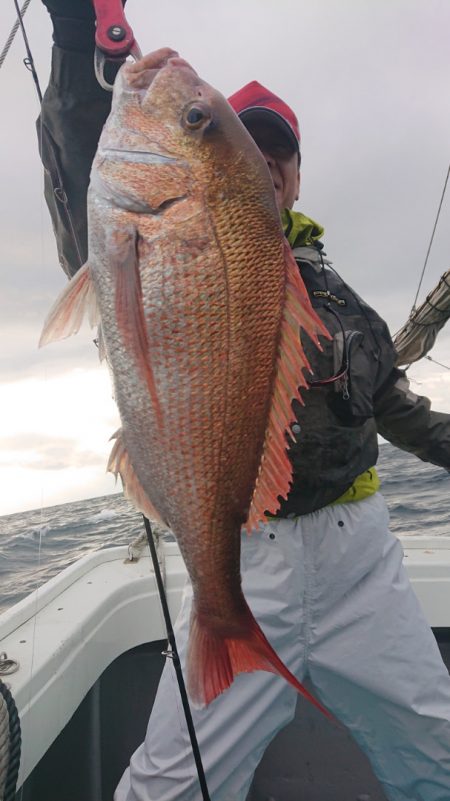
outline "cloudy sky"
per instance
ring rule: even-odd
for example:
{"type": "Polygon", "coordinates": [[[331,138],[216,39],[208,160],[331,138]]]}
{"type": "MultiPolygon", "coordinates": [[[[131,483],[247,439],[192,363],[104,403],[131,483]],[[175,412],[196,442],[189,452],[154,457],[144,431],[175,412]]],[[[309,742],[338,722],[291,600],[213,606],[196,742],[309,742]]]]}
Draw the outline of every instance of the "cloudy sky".
{"type": "MultiPolygon", "coordinates": [[[[298,208],[324,224],[326,252],[347,281],[383,315],[394,333],[407,318],[418,282],[450,158],[450,47],[450,4],[445,0],[243,0],[220,3],[209,0],[173,0],[171,5],[129,0],[126,13],[144,52],[166,45],[176,48],[207,81],[227,95],[254,78],[284,97],[299,113],[303,143],[302,193],[298,208]]],[[[58,264],[47,211],[42,196],[43,183],[33,127],[39,109],[31,76],[23,66],[24,48],[19,34],[0,73],[0,91],[2,100],[0,228],[0,515],[115,491],[113,478],[104,474],[110,446],[108,439],[119,423],[110,394],[108,374],[98,364],[90,330],[86,328],[75,338],[38,352],[37,343],[44,315],[66,280],[58,264]]],[[[48,78],[51,42],[50,20],[38,0],[34,0],[24,18],[43,89],[48,78]]],[[[450,412],[450,371],[425,361],[409,371],[415,391],[431,396],[435,408],[450,412]]],[[[450,264],[450,196],[448,192],[424,282],[422,299],[450,264]]],[[[431,356],[450,366],[450,331],[443,333],[431,356]]],[[[2,2],[1,47],[14,21],[14,5],[2,2]]]]}

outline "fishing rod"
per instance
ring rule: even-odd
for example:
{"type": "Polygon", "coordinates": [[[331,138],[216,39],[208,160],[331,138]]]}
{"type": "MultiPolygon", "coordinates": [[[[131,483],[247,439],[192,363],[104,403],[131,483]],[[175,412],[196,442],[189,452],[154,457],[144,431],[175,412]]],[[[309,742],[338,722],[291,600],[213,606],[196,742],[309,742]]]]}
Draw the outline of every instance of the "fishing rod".
{"type": "Polygon", "coordinates": [[[29,44],[23,20],[23,15],[19,7],[18,0],[13,0],[17,14],[17,21],[20,26],[27,54],[27,56],[24,60],[24,64],[31,73],[35,84],[40,103],[42,103],[42,94],[37,73],[36,71],[32,54],[29,44]]]}
{"type": "Polygon", "coordinates": [[[144,524],[151,555],[166,627],[169,650],[164,654],[172,660],[174,665],[184,712],[201,789],[203,801],[210,801],[203,765],[188,698],[179,656],[169,610],[152,531],[150,521],[143,515],[144,524]]]}

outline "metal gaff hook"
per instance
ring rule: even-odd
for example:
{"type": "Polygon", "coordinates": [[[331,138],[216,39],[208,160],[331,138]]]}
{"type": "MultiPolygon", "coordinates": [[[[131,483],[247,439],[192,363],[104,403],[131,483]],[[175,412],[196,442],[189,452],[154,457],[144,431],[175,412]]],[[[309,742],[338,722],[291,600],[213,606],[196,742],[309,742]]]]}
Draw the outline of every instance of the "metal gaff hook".
{"type": "Polygon", "coordinates": [[[107,61],[121,65],[130,54],[135,61],[143,57],[132,30],[126,19],[123,8],[122,0],[92,0],[96,17],[96,24],[94,63],[95,75],[100,85],[107,91],[112,91],[113,87],[105,77],[105,65],[107,61]]]}
{"type": "MultiPolygon", "coordinates": [[[[113,88],[113,84],[108,81],[105,76],[105,66],[107,62],[122,65],[126,60],[126,56],[118,57],[110,57],[102,50],[96,46],[94,53],[94,67],[96,78],[101,87],[106,90],[112,92],[113,88]]],[[[135,41],[128,54],[136,61],[143,57],[140,48],[135,41]]]]}

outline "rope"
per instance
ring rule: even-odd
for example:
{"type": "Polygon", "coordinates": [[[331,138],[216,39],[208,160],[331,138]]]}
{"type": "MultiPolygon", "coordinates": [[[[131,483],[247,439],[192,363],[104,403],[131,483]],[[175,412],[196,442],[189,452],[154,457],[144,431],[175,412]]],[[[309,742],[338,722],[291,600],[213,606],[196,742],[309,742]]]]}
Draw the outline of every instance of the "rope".
{"type": "Polygon", "coordinates": [[[1,694],[0,697],[0,800],[3,799],[3,791],[5,786],[9,763],[9,717],[7,705],[1,694]]]}
{"type": "Polygon", "coordinates": [[[442,206],[446,191],[447,185],[449,179],[450,173],[450,163],[449,165],[439,205],[434,224],[431,237],[425,259],[417,290],[412,307],[410,314],[412,315],[416,309],[416,305],[418,297],[427,265],[437,226],[442,206]]]}
{"type": "Polygon", "coordinates": [[[0,680],[0,801],[14,801],[16,793],[16,787],[20,763],[21,747],[21,732],[19,716],[13,697],[5,684],[0,680]]]}
{"type": "MultiPolygon", "coordinates": [[[[0,68],[2,67],[16,34],[20,24],[19,16],[12,28],[8,38],[6,42],[0,55],[0,68]]],[[[23,4],[22,8],[19,13],[20,18],[23,18],[24,15],[31,1],[32,0],[26,0],[23,4]]]]}

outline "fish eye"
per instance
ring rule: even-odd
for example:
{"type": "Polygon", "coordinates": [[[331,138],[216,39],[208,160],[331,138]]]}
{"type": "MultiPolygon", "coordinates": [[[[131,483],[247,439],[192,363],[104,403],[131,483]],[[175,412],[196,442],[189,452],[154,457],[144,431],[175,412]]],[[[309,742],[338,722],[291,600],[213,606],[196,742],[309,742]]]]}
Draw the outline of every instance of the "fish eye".
{"type": "Polygon", "coordinates": [[[204,119],[204,115],[201,109],[196,108],[192,108],[188,113],[186,118],[188,122],[193,125],[197,125],[199,123],[204,119]]]}
{"type": "Polygon", "coordinates": [[[195,103],[187,109],[184,115],[184,122],[187,128],[193,130],[202,127],[205,123],[210,121],[211,117],[209,110],[204,108],[200,103],[195,103]]]}

